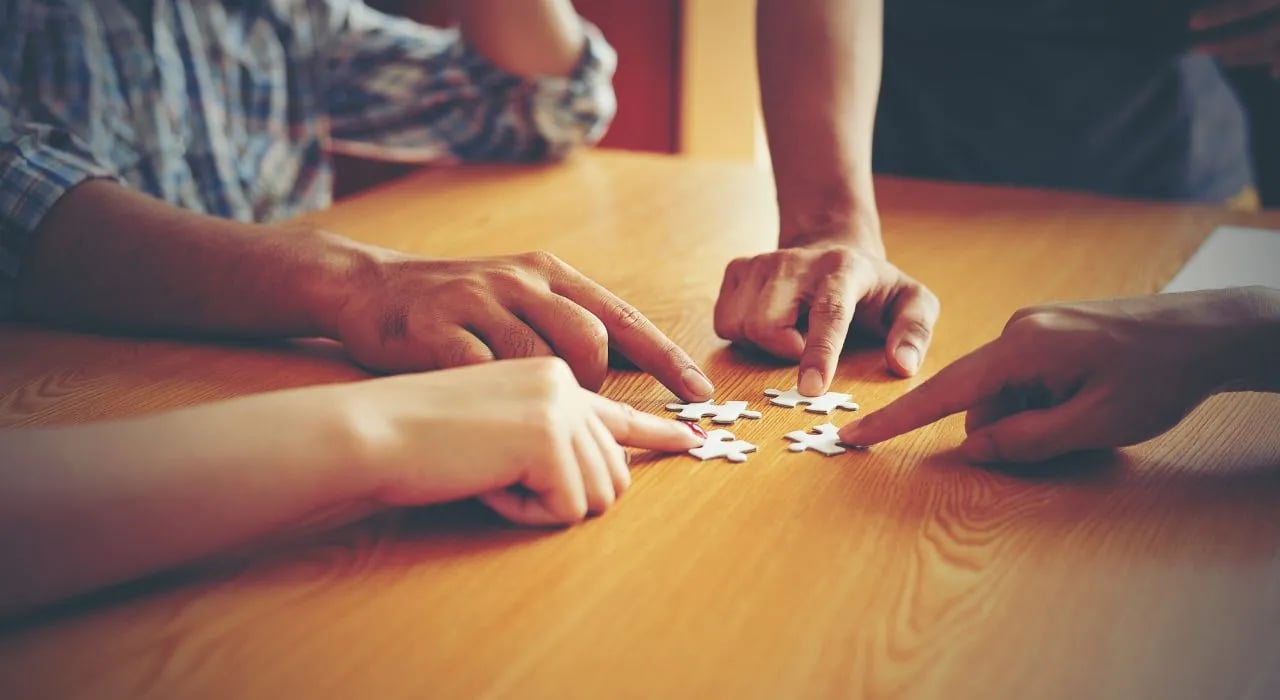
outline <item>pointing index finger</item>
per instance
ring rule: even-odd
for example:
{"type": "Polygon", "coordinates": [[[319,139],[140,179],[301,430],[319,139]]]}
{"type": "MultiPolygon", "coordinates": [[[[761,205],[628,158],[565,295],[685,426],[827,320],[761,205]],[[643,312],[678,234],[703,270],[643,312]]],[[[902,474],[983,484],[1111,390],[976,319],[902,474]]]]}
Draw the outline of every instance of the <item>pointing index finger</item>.
{"type": "Polygon", "coordinates": [[[821,396],[830,385],[853,318],[854,308],[866,289],[866,283],[860,284],[844,273],[834,273],[823,282],[810,305],[809,326],[805,341],[805,348],[799,364],[798,389],[801,394],[808,396],[821,396]]]}
{"type": "Polygon", "coordinates": [[[607,329],[611,343],[639,368],[653,375],[665,386],[684,400],[693,401],[710,399],[713,393],[713,386],[689,355],[634,307],[583,275],[574,271],[552,282],[552,290],[582,306],[602,321],[607,329]]]}
{"type": "Polygon", "coordinates": [[[944,368],[928,380],[881,409],[845,426],[840,432],[841,442],[864,446],[881,442],[932,423],[952,414],[960,412],[997,393],[1005,383],[1003,353],[997,339],[944,368]]]}
{"type": "Polygon", "coordinates": [[[618,443],[622,445],[647,449],[676,452],[699,446],[705,441],[705,432],[695,423],[687,423],[640,412],[628,404],[617,402],[584,390],[589,405],[618,443]]]}

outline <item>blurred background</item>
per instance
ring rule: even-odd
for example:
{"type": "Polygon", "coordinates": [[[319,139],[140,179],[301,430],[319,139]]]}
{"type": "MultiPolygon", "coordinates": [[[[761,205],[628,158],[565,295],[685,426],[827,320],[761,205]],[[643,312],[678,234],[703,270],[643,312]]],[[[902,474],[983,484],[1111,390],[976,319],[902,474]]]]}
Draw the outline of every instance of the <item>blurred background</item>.
{"type": "MultiPolygon", "coordinates": [[[[614,0],[574,0],[577,11],[600,27],[620,55],[615,84],[619,112],[601,147],[685,155],[699,158],[768,164],[768,152],[759,111],[754,58],[754,2],[750,0],[646,0],[637,3],[614,0]]],[[[1266,207],[1280,207],[1280,83],[1263,69],[1233,71],[1229,77],[1250,112],[1253,152],[1260,193],[1266,207]]],[[[337,196],[341,197],[408,171],[412,166],[371,162],[345,157],[338,160],[337,196]]],[[[450,24],[450,0],[366,0],[373,7],[440,27],[450,24]]]]}

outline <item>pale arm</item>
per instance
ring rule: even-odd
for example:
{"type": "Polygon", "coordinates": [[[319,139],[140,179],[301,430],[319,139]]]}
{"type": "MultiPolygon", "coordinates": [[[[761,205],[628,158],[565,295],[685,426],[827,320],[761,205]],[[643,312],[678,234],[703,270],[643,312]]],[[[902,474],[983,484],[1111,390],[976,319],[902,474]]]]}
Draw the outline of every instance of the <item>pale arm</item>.
{"type": "Polygon", "coordinates": [[[345,468],[357,462],[354,433],[335,411],[311,410],[292,391],[125,421],[67,428],[0,432],[0,571],[0,617],[220,552],[271,533],[313,523],[318,516],[359,515],[368,504],[354,495],[373,492],[358,484],[359,473],[345,468]]]}
{"type": "Polygon", "coordinates": [[[578,387],[569,367],[559,360],[538,357],[453,370],[275,392],[135,419],[77,427],[0,432],[0,617],[281,535],[336,525],[382,508],[440,503],[474,496],[511,521],[528,525],[564,525],[607,510],[631,483],[622,445],[668,451],[686,450],[703,442],[696,426],[639,412],[578,387]]]}

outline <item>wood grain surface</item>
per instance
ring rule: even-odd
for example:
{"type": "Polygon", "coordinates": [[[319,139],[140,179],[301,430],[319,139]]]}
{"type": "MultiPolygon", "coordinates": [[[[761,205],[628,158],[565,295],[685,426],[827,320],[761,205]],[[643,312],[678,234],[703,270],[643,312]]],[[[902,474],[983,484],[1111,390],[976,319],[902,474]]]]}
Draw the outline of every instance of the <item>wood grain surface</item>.
{"type": "MultiPolygon", "coordinates": [[[[765,417],[733,427],[760,448],[744,465],[641,456],[633,488],[606,517],[560,532],[508,528],[470,503],[385,515],[347,529],[134,586],[27,621],[0,633],[0,696],[8,698],[551,697],[1022,697],[1211,698],[1280,696],[1280,399],[1251,393],[1213,399],[1173,432],[1141,447],[1011,473],[967,466],[947,454],[963,437],[958,416],[868,451],[834,458],[788,452],[782,434],[826,418],[767,405],[761,390],[791,386],[794,369],[741,354],[713,336],[711,312],[725,262],[773,246],[777,216],[767,171],[601,151],[544,169],[476,168],[415,174],[309,218],[357,239],[425,255],[470,256],[548,249],[629,299],[703,362],[722,399],[748,399],[765,417]]],[[[941,296],[944,313],[924,376],[996,335],[1016,307],[1048,300],[1156,292],[1221,222],[1280,227],[1278,215],[1240,216],[1209,208],[1122,202],[1082,195],[884,179],[877,182],[891,257],[941,296]]],[[[336,348],[322,344],[227,345],[97,337],[5,326],[0,334],[0,425],[16,427],[129,415],[274,388],[358,378],[336,348]]],[[[835,384],[868,408],[879,407],[919,381],[890,378],[879,350],[871,346],[844,358],[835,384]]],[[[670,396],[646,375],[616,371],[604,392],[659,414],[670,396]]]]}

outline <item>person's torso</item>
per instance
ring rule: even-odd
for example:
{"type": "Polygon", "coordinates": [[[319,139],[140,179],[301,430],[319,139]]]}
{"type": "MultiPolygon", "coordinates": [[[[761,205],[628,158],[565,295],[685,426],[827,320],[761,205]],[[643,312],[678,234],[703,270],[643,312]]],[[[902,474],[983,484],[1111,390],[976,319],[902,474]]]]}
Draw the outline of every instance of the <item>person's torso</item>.
{"type": "Polygon", "coordinates": [[[90,146],[96,159],[114,168],[129,185],[183,208],[244,220],[272,221],[327,204],[332,180],[326,153],[322,98],[324,77],[315,56],[306,2],[285,0],[94,0],[90,2],[33,2],[23,16],[26,47],[22,61],[20,116],[68,130],[90,146]]]}
{"type": "Polygon", "coordinates": [[[1194,2],[1155,0],[886,0],[885,70],[876,128],[875,166],[881,171],[932,177],[1089,190],[1127,196],[1210,201],[1226,199],[1251,183],[1246,122],[1241,106],[1212,59],[1189,53],[1192,37],[1186,26],[1194,2]]]}

